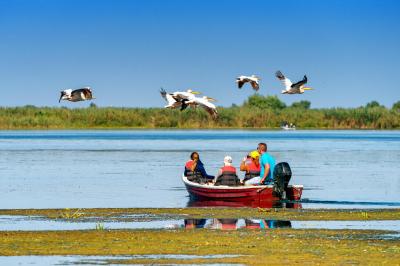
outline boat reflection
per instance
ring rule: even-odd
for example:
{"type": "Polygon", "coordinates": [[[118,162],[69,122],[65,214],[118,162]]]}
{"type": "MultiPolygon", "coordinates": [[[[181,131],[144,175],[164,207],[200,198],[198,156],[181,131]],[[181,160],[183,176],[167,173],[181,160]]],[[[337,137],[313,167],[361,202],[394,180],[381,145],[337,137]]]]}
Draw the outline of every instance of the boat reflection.
{"type": "Polygon", "coordinates": [[[302,207],[301,202],[269,201],[245,201],[241,202],[237,201],[229,201],[207,200],[198,200],[190,199],[188,203],[187,202],[187,207],[240,207],[263,208],[286,208],[301,209],[302,207]]]}
{"type": "Polygon", "coordinates": [[[212,229],[226,230],[249,229],[264,229],[287,228],[291,228],[291,222],[284,220],[274,220],[252,219],[230,219],[232,218],[218,219],[215,218],[211,219],[184,219],[184,227],[187,229],[203,228],[212,229]]]}

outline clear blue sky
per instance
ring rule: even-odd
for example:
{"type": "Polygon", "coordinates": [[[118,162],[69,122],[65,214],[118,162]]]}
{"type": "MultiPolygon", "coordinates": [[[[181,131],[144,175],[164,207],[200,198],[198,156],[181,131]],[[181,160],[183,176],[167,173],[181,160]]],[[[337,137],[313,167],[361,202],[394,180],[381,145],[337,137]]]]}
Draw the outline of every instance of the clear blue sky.
{"type": "MultiPolygon", "coordinates": [[[[238,91],[234,82],[236,76],[243,74],[257,74],[263,78],[260,93],[271,95],[279,94],[282,86],[274,76],[275,70],[280,70],[295,82],[305,74],[309,76],[309,85],[316,90],[302,95],[278,95],[287,105],[294,101],[307,100],[312,101],[312,107],[357,107],[374,99],[390,107],[400,96],[400,1],[380,0],[348,0],[222,1],[183,1],[66,0],[48,1],[32,0],[0,0],[0,106],[12,106],[30,104],[41,106],[58,106],[59,90],[66,88],[77,88],[90,85],[96,97],[95,103],[100,106],[163,106],[164,102],[157,92],[162,85],[167,91],[193,88],[219,100],[218,105],[229,106],[233,103],[240,104],[253,92],[247,87],[238,91]]],[[[64,102],[66,106],[88,106],[88,102],[76,104],[64,102]]]]}

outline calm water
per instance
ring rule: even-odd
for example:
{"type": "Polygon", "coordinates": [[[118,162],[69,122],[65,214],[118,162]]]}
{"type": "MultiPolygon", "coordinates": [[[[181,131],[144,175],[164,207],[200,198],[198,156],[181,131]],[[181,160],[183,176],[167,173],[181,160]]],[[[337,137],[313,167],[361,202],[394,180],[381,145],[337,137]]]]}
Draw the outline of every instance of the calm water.
{"type": "Polygon", "coordinates": [[[268,142],[270,153],[279,161],[286,161],[290,163],[294,175],[291,182],[305,185],[303,208],[331,207],[354,208],[362,207],[375,208],[400,207],[400,131],[296,131],[292,132],[276,131],[0,131],[0,208],[55,208],[78,207],[185,207],[188,203],[188,196],[180,178],[184,165],[191,151],[198,150],[210,174],[215,174],[220,166],[225,155],[232,155],[236,167],[247,152],[254,150],[258,142],[268,142]]]}

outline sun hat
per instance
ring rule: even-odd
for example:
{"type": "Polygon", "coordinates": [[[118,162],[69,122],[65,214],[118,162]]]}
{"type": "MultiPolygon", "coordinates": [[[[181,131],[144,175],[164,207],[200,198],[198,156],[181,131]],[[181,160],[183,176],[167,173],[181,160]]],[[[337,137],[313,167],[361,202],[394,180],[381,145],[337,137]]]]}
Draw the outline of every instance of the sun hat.
{"type": "Polygon", "coordinates": [[[260,156],[260,153],[259,152],[255,150],[255,151],[250,152],[250,154],[249,154],[251,158],[255,159],[260,156]]]}

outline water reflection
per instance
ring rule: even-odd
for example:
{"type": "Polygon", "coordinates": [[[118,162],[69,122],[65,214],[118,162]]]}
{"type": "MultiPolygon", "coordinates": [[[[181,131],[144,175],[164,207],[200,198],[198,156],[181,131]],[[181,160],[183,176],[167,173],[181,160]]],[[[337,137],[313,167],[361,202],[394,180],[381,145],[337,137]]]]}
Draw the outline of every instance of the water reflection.
{"type": "Polygon", "coordinates": [[[201,200],[197,200],[191,198],[187,204],[187,207],[240,207],[263,208],[282,208],[301,209],[303,205],[299,202],[287,201],[235,201],[201,200]]]}
{"type": "Polygon", "coordinates": [[[215,218],[211,219],[184,219],[184,225],[186,229],[204,228],[211,229],[227,230],[248,229],[264,229],[287,228],[292,228],[291,221],[283,220],[274,220],[252,219],[243,219],[221,218],[215,218]]]}

